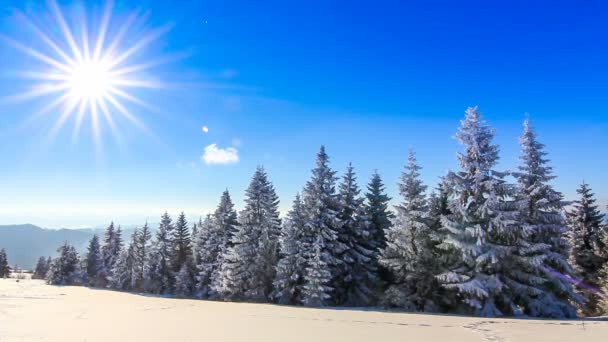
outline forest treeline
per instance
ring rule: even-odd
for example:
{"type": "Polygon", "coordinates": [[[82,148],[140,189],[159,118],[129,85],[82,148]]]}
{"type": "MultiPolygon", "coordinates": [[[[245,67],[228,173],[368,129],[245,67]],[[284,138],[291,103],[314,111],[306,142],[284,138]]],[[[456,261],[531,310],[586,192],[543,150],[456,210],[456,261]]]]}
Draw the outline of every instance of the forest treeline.
{"type": "Polygon", "coordinates": [[[442,312],[486,316],[522,316],[564,318],[599,315],[608,311],[608,228],[588,184],[580,184],[577,201],[568,204],[551,183],[555,177],[543,145],[527,119],[520,139],[521,151],[519,167],[514,171],[495,170],[500,148],[493,142],[494,132],[475,107],[467,109],[456,136],[463,148],[458,155],[459,169],[447,173],[430,193],[420,177],[421,168],[414,152],[410,152],[400,179],[398,205],[391,209],[381,176],[375,172],[365,189],[361,189],[352,165],[340,178],[331,167],[324,147],[320,148],[310,178],[284,218],[279,217],[279,199],[264,167],[257,168],[245,193],[244,208],[237,214],[228,191],[223,192],[217,209],[194,224],[189,224],[183,212],[175,219],[164,213],[154,235],[146,223],[124,242],[120,227],[110,224],[103,237],[93,236],[82,259],[72,245],[63,244],[53,259],[40,257],[34,276],[59,285],[80,285],[205,299],[315,306],[379,306],[400,308],[411,311],[442,312]]]}

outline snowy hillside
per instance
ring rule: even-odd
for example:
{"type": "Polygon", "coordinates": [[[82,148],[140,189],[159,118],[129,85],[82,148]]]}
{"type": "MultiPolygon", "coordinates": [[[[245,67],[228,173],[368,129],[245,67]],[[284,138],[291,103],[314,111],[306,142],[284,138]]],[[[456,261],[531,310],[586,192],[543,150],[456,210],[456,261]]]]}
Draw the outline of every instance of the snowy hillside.
{"type": "Polygon", "coordinates": [[[3,342],[52,341],[70,342],[75,341],[102,342],[121,341],[261,341],[265,342],[282,341],[388,341],[532,341],[536,342],[583,341],[588,342],[605,341],[608,334],[608,322],[593,320],[537,320],[476,318],[442,315],[393,313],[370,310],[314,309],[273,305],[243,304],[207,301],[171,299],[80,287],[61,287],[44,285],[41,281],[29,280],[0,279],[0,338],[3,342]]]}

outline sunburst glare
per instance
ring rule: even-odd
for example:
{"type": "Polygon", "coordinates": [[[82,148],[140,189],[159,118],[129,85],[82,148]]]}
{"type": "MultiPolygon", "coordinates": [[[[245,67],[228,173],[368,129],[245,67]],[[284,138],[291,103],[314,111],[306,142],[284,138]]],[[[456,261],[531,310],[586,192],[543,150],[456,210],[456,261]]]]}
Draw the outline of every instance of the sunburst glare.
{"type": "Polygon", "coordinates": [[[142,17],[135,12],[121,22],[112,19],[113,1],[106,2],[98,24],[92,29],[88,29],[86,18],[93,16],[83,8],[81,15],[74,16],[78,20],[68,20],[55,0],[47,0],[47,6],[54,24],[59,30],[58,38],[49,34],[54,30],[45,30],[23,13],[18,13],[18,18],[34,31],[44,49],[38,49],[8,37],[2,37],[16,48],[39,62],[41,70],[24,70],[20,75],[33,81],[31,88],[10,98],[14,100],[26,100],[44,96],[52,99],[28,120],[47,114],[56,115],[56,119],[47,136],[51,139],[72,119],[74,123],[72,136],[75,140],[79,135],[83,120],[88,116],[96,148],[101,146],[101,125],[100,120],[104,120],[116,139],[120,141],[115,116],[120,115],[143,130],[149,132],[142,121],[128,108],[127,103],[149,108],[147,103],[135,95],[133,90],[137,88],[163,88],[162,82],[142,77],[143,72],[158,65],[169,62],[169,58],[147,59],[145,63],[135,63],[133,58],[167,31],[170,26],[164,26],[157,29],[148,31],[137,40],[132,39],[128,40],[129,48],[120,50],[132,31],[141,32],[142,17]],[[110,38],[110,27],[117,28],[110,38]]]}

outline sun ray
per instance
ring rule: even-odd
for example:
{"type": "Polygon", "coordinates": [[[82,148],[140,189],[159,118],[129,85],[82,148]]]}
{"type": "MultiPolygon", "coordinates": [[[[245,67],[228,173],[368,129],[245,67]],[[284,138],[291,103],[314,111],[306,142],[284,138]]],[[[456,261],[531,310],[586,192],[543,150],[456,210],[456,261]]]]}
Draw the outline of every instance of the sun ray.
{"type": "Polygon", "coordinates": [[[191,55],[191,53],[187,52],[183,52],[160,58],[156,59],[143,63],[132,65],[127,66],[113,70],[110,74],[114,77],[117,77],[130,74],[138,71],[142,71],[166,64],[181,60],[191,55]]]}
{"type": "Polygon", "coordinates": [[[91,128],[93,133],[94,143],[97,151],[99,152],[99,150],[101,143],[101,138],[100,131],[98,114],[97,101],[96,99],[91,99],[90,101],[91,119],[91,128]]]}
{"type": "Polygon", "coordinates": [[[18,102],[35,98],[42,96],[67,90],[71,87],[65,84],[39,84],[34,86],[31,90],[14,95],[3,97],[3,101],[14,102],[18,102]]]}
{"type": "Polygon", "coordinates": [[[11,38],[7,37],[3,35],[0,35],[1,38],[14,47],[48,65],[56,68],[61,70],[65,72],[70,72],[70,66],[66,64],[60,62],[32,48],[24,45],[18,42],[11,38]]]}
{"type": "Polygon", "coordinates": [[[112,83],[117,86],[129,87],[144,88],[157,89],[162,88],[165,86],[160,82],[156,81],[142,80],[138,80],[132,79],[134,80],[126,79],[115,79],[112,83]]]}
{"type": "Polygon", "coordinates": [[[72,133],[72,141],[74,144],[77,140],[79,136],[86,109],[87,101],[80,101],[79,106],[78,112],[76,115],[76,117],[72,133]]]}
{"type": "Polygon", "coordinates": [[[111,95],[108,95],[106,98],[122,115],[134,124],[143,131],[148,132],[149,132],[147,126],[142,122],[127,109],[118,101],[111,95]]]}
{"type": "Polygon", "coordinates": [[[49,113],[62,105],[66,103],[66,102],[69,98],[70,94],[66,93],[61,96],[57,98],[45,106],[28,117],[27,120],[23,123],[30,123],[32,122],[38,118],[49,113]]]}
{"type": "Polygon", "coordinates": [[[110,127],[110,131],[114,139],[119,147],[123,148],[124,146],[123,140],[121,136],[120,131],[113,118],[109,110],[105,101],[100,101],[99,105],[102,113],[107,122],[110,127]]]}
{"type": "Polygon", "coordinates": [[[90,49],[89,44],[89,40],[87,26],[87,22],[86,15],[82,14],[81,25],[82,47],[81,52],[83,55],[84,61],[90,61],[91,59],[90,49]]]}
{"type": "Polygon", "coordinates": [[[62,73],[50,72],[25,71],[18,71],[17,74],[19,76],[26,79],[42,80],[51,81],[65,81],[69,79],[68,75],[62,73]]]}
{"type": "Polygon", "coordinates": [[[72,114],[74,110],[77,105],[77,102],[68,100],[67,102],[64,102],[64,108],[60,116],[54,124],[49,132],[48,137],[48,141],[53,141],[55,137],[59,131],[64,125],[67,120],[72,114]]]}
{"type": "Polygon", "coordinates": [[[17,12],[18,17],[30,27],[37,35],[44,42],[56,53],[67,62],[70,66],[75,64],[75,61],[62,49],[45,33],[35,24],[21,12],[17,12]]]}
{"type": "Polygon", "coordinates": [[[83,60],[82,54],[80,50],[77,45],[72,33],[56,1],[57,0],[47,0],[47,3],[52,11],[59,26],[66,40],[70,47],[75,58],[77,62],[82,62],[83,60]]]}
{"type": "Polygon", "coordinates": [[[110,44],[101,55],[99,58],[101,60],[106,60],[111,59],[111,57],[115,52],[123,41],[124,37],[131,27],[137,18],[137,11],[128,16],[127,20],[121,26],[118,32],[110,44]]]}
{"type": "Polygon", "coordinates": [[[156,108],[147,103],[136,96],[128,93],[119,89],[114,87],[110,87],[108,90],[109,94],[107,96],[115,95],[121,98],[141,107],[151,112],[156,112],[157,110],[156,108]]]}
{"type": "Polygon", "coordinates": [[[112,59],[110,62],[110,67],[114,67],[114,66],[118,65],[135,53],[142,49],[152,42],[160,37],[164,34],[171,30],[172,25],[165,25],[153,31],[140,40],[134,45],[123,53],[117,57],[112,59]]]}
{"type": "Polygon", "coordinates": [[[96,60],[100,58],[101,54],[105,41],[111,17],[111,13],[114,5],[114,0],[108,0],[106,4],[102,18],[93,54],[93,59],[96,60]]]}

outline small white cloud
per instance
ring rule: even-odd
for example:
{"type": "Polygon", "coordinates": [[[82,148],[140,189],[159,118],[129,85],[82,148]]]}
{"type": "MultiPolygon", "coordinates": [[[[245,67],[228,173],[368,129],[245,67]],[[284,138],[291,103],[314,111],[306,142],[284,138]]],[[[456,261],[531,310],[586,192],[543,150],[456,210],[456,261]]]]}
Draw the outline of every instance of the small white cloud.
{"type": "Polygon", "coordinates": [[[202,126],[202,130],[204,133],[208,133],[209,131],[209,130],[208,126],[202,126]]]}
{"type": "Polygon", "coordinates": [[[218,149],[217,144],[212,144],[205,147],[203,156],[200,158],[208,165],[230,164],[239,163],[239,158],[238,151],[235,147],[219,148],[218,149]]]}

